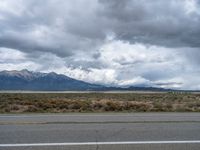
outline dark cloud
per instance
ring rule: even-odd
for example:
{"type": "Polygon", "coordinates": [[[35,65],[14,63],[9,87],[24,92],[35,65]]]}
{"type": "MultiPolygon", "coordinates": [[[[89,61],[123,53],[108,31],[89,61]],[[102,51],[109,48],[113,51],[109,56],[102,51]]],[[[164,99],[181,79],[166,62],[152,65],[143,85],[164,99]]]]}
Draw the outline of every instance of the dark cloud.
{"type": "Polygon", "coordinates": [[[102,7],[100,14],[107,19],[110,23],[110,29],[116,34],[116,38],[134,43],[136,42],[147,43],[155,45],[160,45],[170,47],[200,47],[200,40],[199,42],[200,35],[200,19],[199,4],[196,3],[196,8],[188,8],[186,1],[180,0],[167,0],[169,1],[159,0],[151,1],[143,0],[139,1],[135,0],[122,1],[118,0],[110,0],[108,1],[104,0],[100,0],[102,7]],[[190,11],[186,9],[192,9],[190,11]]]}
{"type": "MultiPolygon", "coordinates": [[[[0,10],[4,19],[1,20],[0,25],[1,29],[0,34],[0,46],[5,47],[18,49],[26,52],[33,51],[45,51],[54,53],[60,56],[66,56],[72,53],[72,51],[88,51],[97,50],[100,45],[104,42],[107,36],[111,33],[115,34],[115,38],[133,43],[139,42],[140,43],[165,46],[170,47],[200,47],[200,27],[200,15],[199,10],[195,10],[194,8],[187,8],[186,1],[180,0],[171,0],[167,1],[161,0],[150,1],[144,0],[139,1],[135,0],[108,0],[88,0],[87,3],[77,0],[74,1],[76,2],[59,0],[55,1],[35,1],[31,0],[27,1],[23,0],[14,2],[9,0],[7,3],[8,7],[0,10]],[[14,6],[18,3],[19,7],[14,6]],[[192,9],[190,11],[186,9],[192,9]]],[[[197,0],[196,5],[196,9],[200,8],[197,0]]]]}
{"type": "Polygon", "coordinates": [[[17,49],[21,51],[29,53],[34,51],[51,52],[59,56],[64,57],[69,55],[77,51],[87,51],[96,50],[98,46],[102,43],[106,35],[104,31],[102,31],[103,28],[99,22],[95,12],[96,1],[88,0],[88,5],[78,0],[76,0],[76,5],[75,2],[59,0],[55,1],[31,1],[33,0],[28,1],[22,0],[23,1],[18,1],[20,4],[21,13],[17,14],[19,7],[18,9],[13,6],[13,8],[11,6],[16,4],[17,2],[10,1],[4,2],[11,7],[5,10],[1,9],[4,6],[0,6],[0,12],[2,13],[3,18],[0,23],[1,30],[0,31],[0,46],[10,48],[17,49]],[[12,11],[8,10],[12,9],[12,11]]]}
{"type": "Polygon", "coordinates": [[[165,83],[156,83],[156,85],[161,86],[165,86],[168,85],[166,86],[175,85],[182,85],[184,83],[174,82],[167,82],[165,83]]]}

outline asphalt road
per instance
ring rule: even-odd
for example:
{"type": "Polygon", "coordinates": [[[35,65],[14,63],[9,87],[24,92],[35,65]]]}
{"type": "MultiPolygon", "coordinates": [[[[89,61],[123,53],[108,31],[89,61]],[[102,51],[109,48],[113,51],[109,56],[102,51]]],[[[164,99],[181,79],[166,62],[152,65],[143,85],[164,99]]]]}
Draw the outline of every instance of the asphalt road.
{"type": "Polygon", "coordinates": [[[133,113],[129,114],[125,113],[111,113],[107,114],[101,113],[103,114],[39,114],[7,115],[0,115],[0,150],[47,150],[82,149],[99,149],[118,150],[120,149],[145,150],[200,150],[200,113],[133,113]]]}

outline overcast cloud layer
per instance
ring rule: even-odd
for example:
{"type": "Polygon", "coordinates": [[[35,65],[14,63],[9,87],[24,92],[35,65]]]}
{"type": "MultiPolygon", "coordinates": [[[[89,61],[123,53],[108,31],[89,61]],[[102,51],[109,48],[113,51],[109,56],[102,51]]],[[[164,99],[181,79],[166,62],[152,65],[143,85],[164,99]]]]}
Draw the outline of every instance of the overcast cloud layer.
{"type": "Polygon", "coordinates": [[[34,71],[50,72],[51,71],[64,74],[74,78],[93,83],[116,86],[150,86],[180,89],[200,89],[200,0],[131,0],[0,0],[0,70],[17,70],[26,69],[34,71]]]}

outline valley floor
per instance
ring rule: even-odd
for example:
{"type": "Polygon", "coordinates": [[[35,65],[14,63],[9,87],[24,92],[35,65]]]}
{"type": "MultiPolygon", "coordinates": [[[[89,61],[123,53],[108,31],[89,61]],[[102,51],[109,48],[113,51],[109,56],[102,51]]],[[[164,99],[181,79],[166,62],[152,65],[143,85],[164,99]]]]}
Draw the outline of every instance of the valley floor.
{"type": "Polygon", "coordinates": [[[74,92],[70,93],[41,93],[43,92],[35,93],[20,93],[18,92],[10,93],[4,92],[6,93],[0,93],[0,113],[56,113],[79,112],[200,112],[200,93],[190,93],[158,92],[141,92],[137,93],[131,92],[118,92],[103,92],[105,93],[98,92],[78,93],[74,92]]]}

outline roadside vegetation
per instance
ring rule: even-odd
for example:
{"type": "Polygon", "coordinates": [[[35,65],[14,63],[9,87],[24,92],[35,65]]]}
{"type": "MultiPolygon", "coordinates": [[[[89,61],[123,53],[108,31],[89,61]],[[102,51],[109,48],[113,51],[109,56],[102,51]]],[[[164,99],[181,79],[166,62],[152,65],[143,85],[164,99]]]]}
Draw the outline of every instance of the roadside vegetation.
{"type": "Polygon", "coordinates": [[[200,112],[200,94],[182,93],[0,93],[0,113],[42,113],[46,113],[81,112],[200,112]]]}

